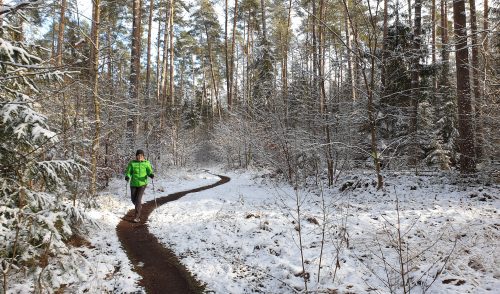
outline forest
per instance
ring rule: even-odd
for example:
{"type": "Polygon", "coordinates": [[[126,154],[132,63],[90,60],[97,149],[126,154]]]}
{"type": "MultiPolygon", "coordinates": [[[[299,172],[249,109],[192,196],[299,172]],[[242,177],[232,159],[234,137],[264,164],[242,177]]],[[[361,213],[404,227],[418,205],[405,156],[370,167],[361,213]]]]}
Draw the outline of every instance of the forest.
{"type": "MultiPolygon", "coordinates": [[[[270,179],[301,189],[338,189],[346,175],[362,174],[373,179],[372,191],[387,191],[386,179],[400,174],[444,179],[448,181],[498,186],[500,178],[500,7],[496,1],[454,0],[236,0],[232,1],[200,0],[0,0],[0,253],[3,293],[9,293],[10,281],[28,277],[32,284],[28,292],[43,293],[56,291],[47,278],[56,256],[63,256],[59,266],[65,269],[82,266],[73,247],[77,235],[89,235],[87,230],[94,222],[85,211],[99,205],[100,197],[113,186],[113,179],[122,178],[125,167],[137,149],[143,149],[158,174],[193,168],[216,166],[229,170],[266,170],[270,179]]],[[[402,273],[403,289],[390,285],[388,293],[409,293],[411,288],[402,273]]],[[[306,280],[304,266],[300,279],[306,280]]],[[[308,292],[307,281],[301,291],[308,292]]]]}

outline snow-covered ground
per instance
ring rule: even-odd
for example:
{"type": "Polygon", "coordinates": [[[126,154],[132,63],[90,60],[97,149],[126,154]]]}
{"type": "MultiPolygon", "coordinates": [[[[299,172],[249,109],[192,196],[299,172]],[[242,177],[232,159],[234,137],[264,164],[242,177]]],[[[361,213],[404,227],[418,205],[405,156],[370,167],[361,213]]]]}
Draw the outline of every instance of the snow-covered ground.
{"type": "MultiPolygon", "coordinates": [[[[215,188],[192,194],[161,206],[151,214],[149,222],[150,231],[162,242],[177,253],[181,260],[212,293],[292,293],[306,290],[321,293],[379,293],[402,292],[401,277],[403,272],[406,287],[412,287],[412,292],[419,293],[424,289],[429,293],[496,293],[500,292],[499,236],[500,222],[498,216],[500,188],[498,184],[482,185],[470,181],[465,184],[456,179],[395,174],[385,176],[386,186],[383,191],[376,191],[372,184],[372,174],[343,176],[335,187],[322,192],[301,188],[295,190],[285,183],[277,184],[260,171],[230,172],[213,169],[212,172],[230,176],[232,181],[215,188]]],[[[91,215],[102,227],[93,233],[91,241],[96,248],[89,254],[89,262],[99,264],[96,269],[102,271],[100,285],[101,289],[122,292],[142,291],[137,285],[139,276],[131,270],[132,266],[120,248],[114,229],[119,220],[133,206],[127,197],[124,180],[115,180],[100,198],[101,209],[91,211],[91,215]]],[[[168,175],[155,179],[155,192],[151,184],[146,191],[145,201],[172,193],[214,183],[220,178],[201,170],[171,171],[168,175]]]]}

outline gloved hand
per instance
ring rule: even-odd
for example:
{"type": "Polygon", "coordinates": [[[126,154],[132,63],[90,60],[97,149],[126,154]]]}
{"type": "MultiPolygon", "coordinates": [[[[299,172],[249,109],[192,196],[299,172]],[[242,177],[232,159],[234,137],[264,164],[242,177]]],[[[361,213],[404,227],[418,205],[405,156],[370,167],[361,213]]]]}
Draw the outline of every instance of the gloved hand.
{"type": "Polygon", "coordinates": [[[125,180],[128,181],[129,181],[130,178],[127,176],[125,176],[125,180]]]}
{"type": "Polygon", "coordinates": [[[154,174],[150,174],[149,177],[153,179],[154,178],[154,174]]]}

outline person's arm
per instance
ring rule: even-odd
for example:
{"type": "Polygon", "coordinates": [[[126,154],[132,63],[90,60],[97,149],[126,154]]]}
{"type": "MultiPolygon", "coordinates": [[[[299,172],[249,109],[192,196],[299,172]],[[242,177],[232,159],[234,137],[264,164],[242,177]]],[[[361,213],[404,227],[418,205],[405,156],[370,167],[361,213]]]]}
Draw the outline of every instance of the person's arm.
{"type": "Polygon", "coordinates": [[[125,180],[128,181],[130,179],[132,171],[132,166],[131,162],[129,162],[127,167],[125,171],[125,180]]]}
{"type": "Polygon", "coordinates": [[[151,163],[148,161],[146,168],[147,175],[151,178],[154,178],[154,174],[152,168],[151,163]]]}

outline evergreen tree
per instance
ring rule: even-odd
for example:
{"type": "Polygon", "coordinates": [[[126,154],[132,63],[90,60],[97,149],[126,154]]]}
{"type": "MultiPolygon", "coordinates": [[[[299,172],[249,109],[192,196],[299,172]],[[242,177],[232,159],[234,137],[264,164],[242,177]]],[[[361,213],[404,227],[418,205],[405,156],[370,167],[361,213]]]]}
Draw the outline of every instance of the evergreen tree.
{"type": "MultiPolygon", "coordinates": [[[[54,263],[50,259],[56,257],[63,261],[74,257],[76,253],[69,248],[66,242],[74,233],[74,227],[83,220],[83,215],[69,200],[68,183],[87,170],[85,166],[72,160],[63,160],[58,157],[58,135],[50,129],[47,117],[40,112],[40,92],[38,84],[44,82],[52,83],[62,81],[63,74],[44,66],[44,61],[31,51],[32,46],[25,42],[14,41],[13,31],[5,31],[0,41],[0,155],[0,217],[2,221],[0,232],[0,265],[3,275],[3,294],[9,289],[8,277],[23,274],[27,279],[24,288],[29,288],[29,292],[42,292],[45,287],[52,289],[57,288],[56,281],[51,278],[51,271],[59,270],[64,272],[78,265],[72,261],[68,265],[64,262],[54,263]],[[49,265],[50,271],[43,271],[49,265]]],[[[7,14],[4,20],[8,24],[14,14],[7,14]]],[[[34,7],[30,4],[24,7],[34,7]]]]}

